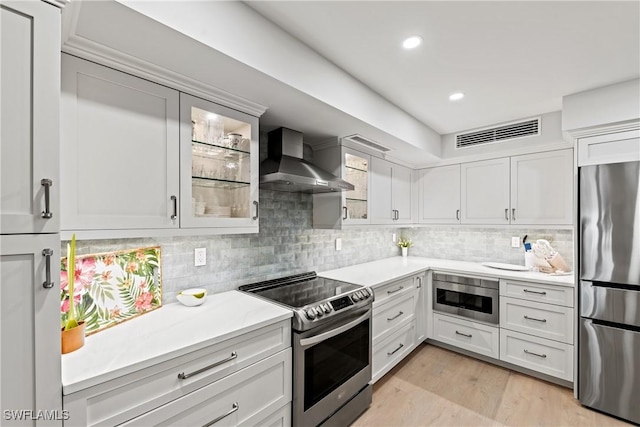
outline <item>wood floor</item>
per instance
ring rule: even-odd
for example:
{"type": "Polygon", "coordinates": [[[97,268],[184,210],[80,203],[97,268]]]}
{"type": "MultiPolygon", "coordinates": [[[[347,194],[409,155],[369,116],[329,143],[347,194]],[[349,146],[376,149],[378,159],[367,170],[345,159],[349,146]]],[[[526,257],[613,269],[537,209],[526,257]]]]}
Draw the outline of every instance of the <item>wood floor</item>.
{"type": "Polygon", "coordinates": [[[574,398],[572,390],[543,381],[431,345],[423,344],[383,378],[374,385],[372,406],[351,425],[355,427],[394,426],[627,426],[631,425],[583,407],[574,398]]]}

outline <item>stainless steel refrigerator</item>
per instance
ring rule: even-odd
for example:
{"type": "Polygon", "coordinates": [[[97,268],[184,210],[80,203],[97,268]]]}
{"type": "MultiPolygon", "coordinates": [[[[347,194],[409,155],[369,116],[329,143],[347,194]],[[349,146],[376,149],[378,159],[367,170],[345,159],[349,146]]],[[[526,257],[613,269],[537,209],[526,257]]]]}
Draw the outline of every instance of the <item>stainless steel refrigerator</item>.
{"type": "Polygon", "coordinates": [[[640,424],[640,162],[632,162],[580,167],[579,174],[580,308],[578,378],[578,398],[583,405],[640,424]]]}

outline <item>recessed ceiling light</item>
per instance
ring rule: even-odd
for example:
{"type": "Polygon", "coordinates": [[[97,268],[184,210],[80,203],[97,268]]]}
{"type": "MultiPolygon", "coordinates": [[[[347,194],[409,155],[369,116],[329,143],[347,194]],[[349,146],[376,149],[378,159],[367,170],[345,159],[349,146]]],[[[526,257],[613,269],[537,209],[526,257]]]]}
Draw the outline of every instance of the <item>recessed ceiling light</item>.
{"type": "Polygon", "coordinates": [[[412,49],[418,46],[422,43],[422,37],[418,36],[412,36],[405,39],[402,44],[403,48],[408,49],[412,49]]]}
{"type": "Polygon", "coordinates": [[[451,101],[455,101],[463,99],[465,95],[461,92],[457,92],[450,95],[449,98],[451,101]]]}

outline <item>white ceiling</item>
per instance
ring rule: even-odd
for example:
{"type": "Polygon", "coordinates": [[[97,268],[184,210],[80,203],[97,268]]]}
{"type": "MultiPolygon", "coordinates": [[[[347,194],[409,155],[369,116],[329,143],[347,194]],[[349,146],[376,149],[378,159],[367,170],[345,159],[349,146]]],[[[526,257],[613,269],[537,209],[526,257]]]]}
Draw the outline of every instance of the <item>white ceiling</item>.
{"type": "Polygon", "coordinates": [[[640,1],[535,1],[460,2],[456,1],[248,1],[249,6],[400,108],[441,134],[446,134],[527,117],[561,109],[562,96],[639,77],[640,73],[640,1]],[[425,42],[416,49],[407,52],[399,45],[406,36],[420,34],[425,42]],[[448,94],[461,90],[467,95],[463,101],[449,102],[448,94]]]}

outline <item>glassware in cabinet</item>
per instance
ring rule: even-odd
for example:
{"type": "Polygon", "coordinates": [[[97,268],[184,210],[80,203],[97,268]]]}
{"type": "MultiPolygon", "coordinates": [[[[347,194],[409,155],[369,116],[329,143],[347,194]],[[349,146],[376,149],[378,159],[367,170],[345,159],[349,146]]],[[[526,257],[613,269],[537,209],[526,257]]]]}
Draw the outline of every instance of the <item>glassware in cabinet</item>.
{"type": "Polygon", "coordinates": [[[183,182],[182,190],[183,194],[181,226],[193,226],[197,227],[257,224],[257,149],[258,127],[257,118],[187,95],[180,95],[193,102],[181,106],[181,122],[184,128],[181,132],[182,143],[181,156],[181,163],[186,170],[182,170],[183,182]]]}
{"type": "Polygon", "coordinates": [[[346,180],[354,185],[354,190],[345,192],[345,202],[348,219],[368,219],[368,160],[364,158],[345,152],[345,168],[346,180]]]}

